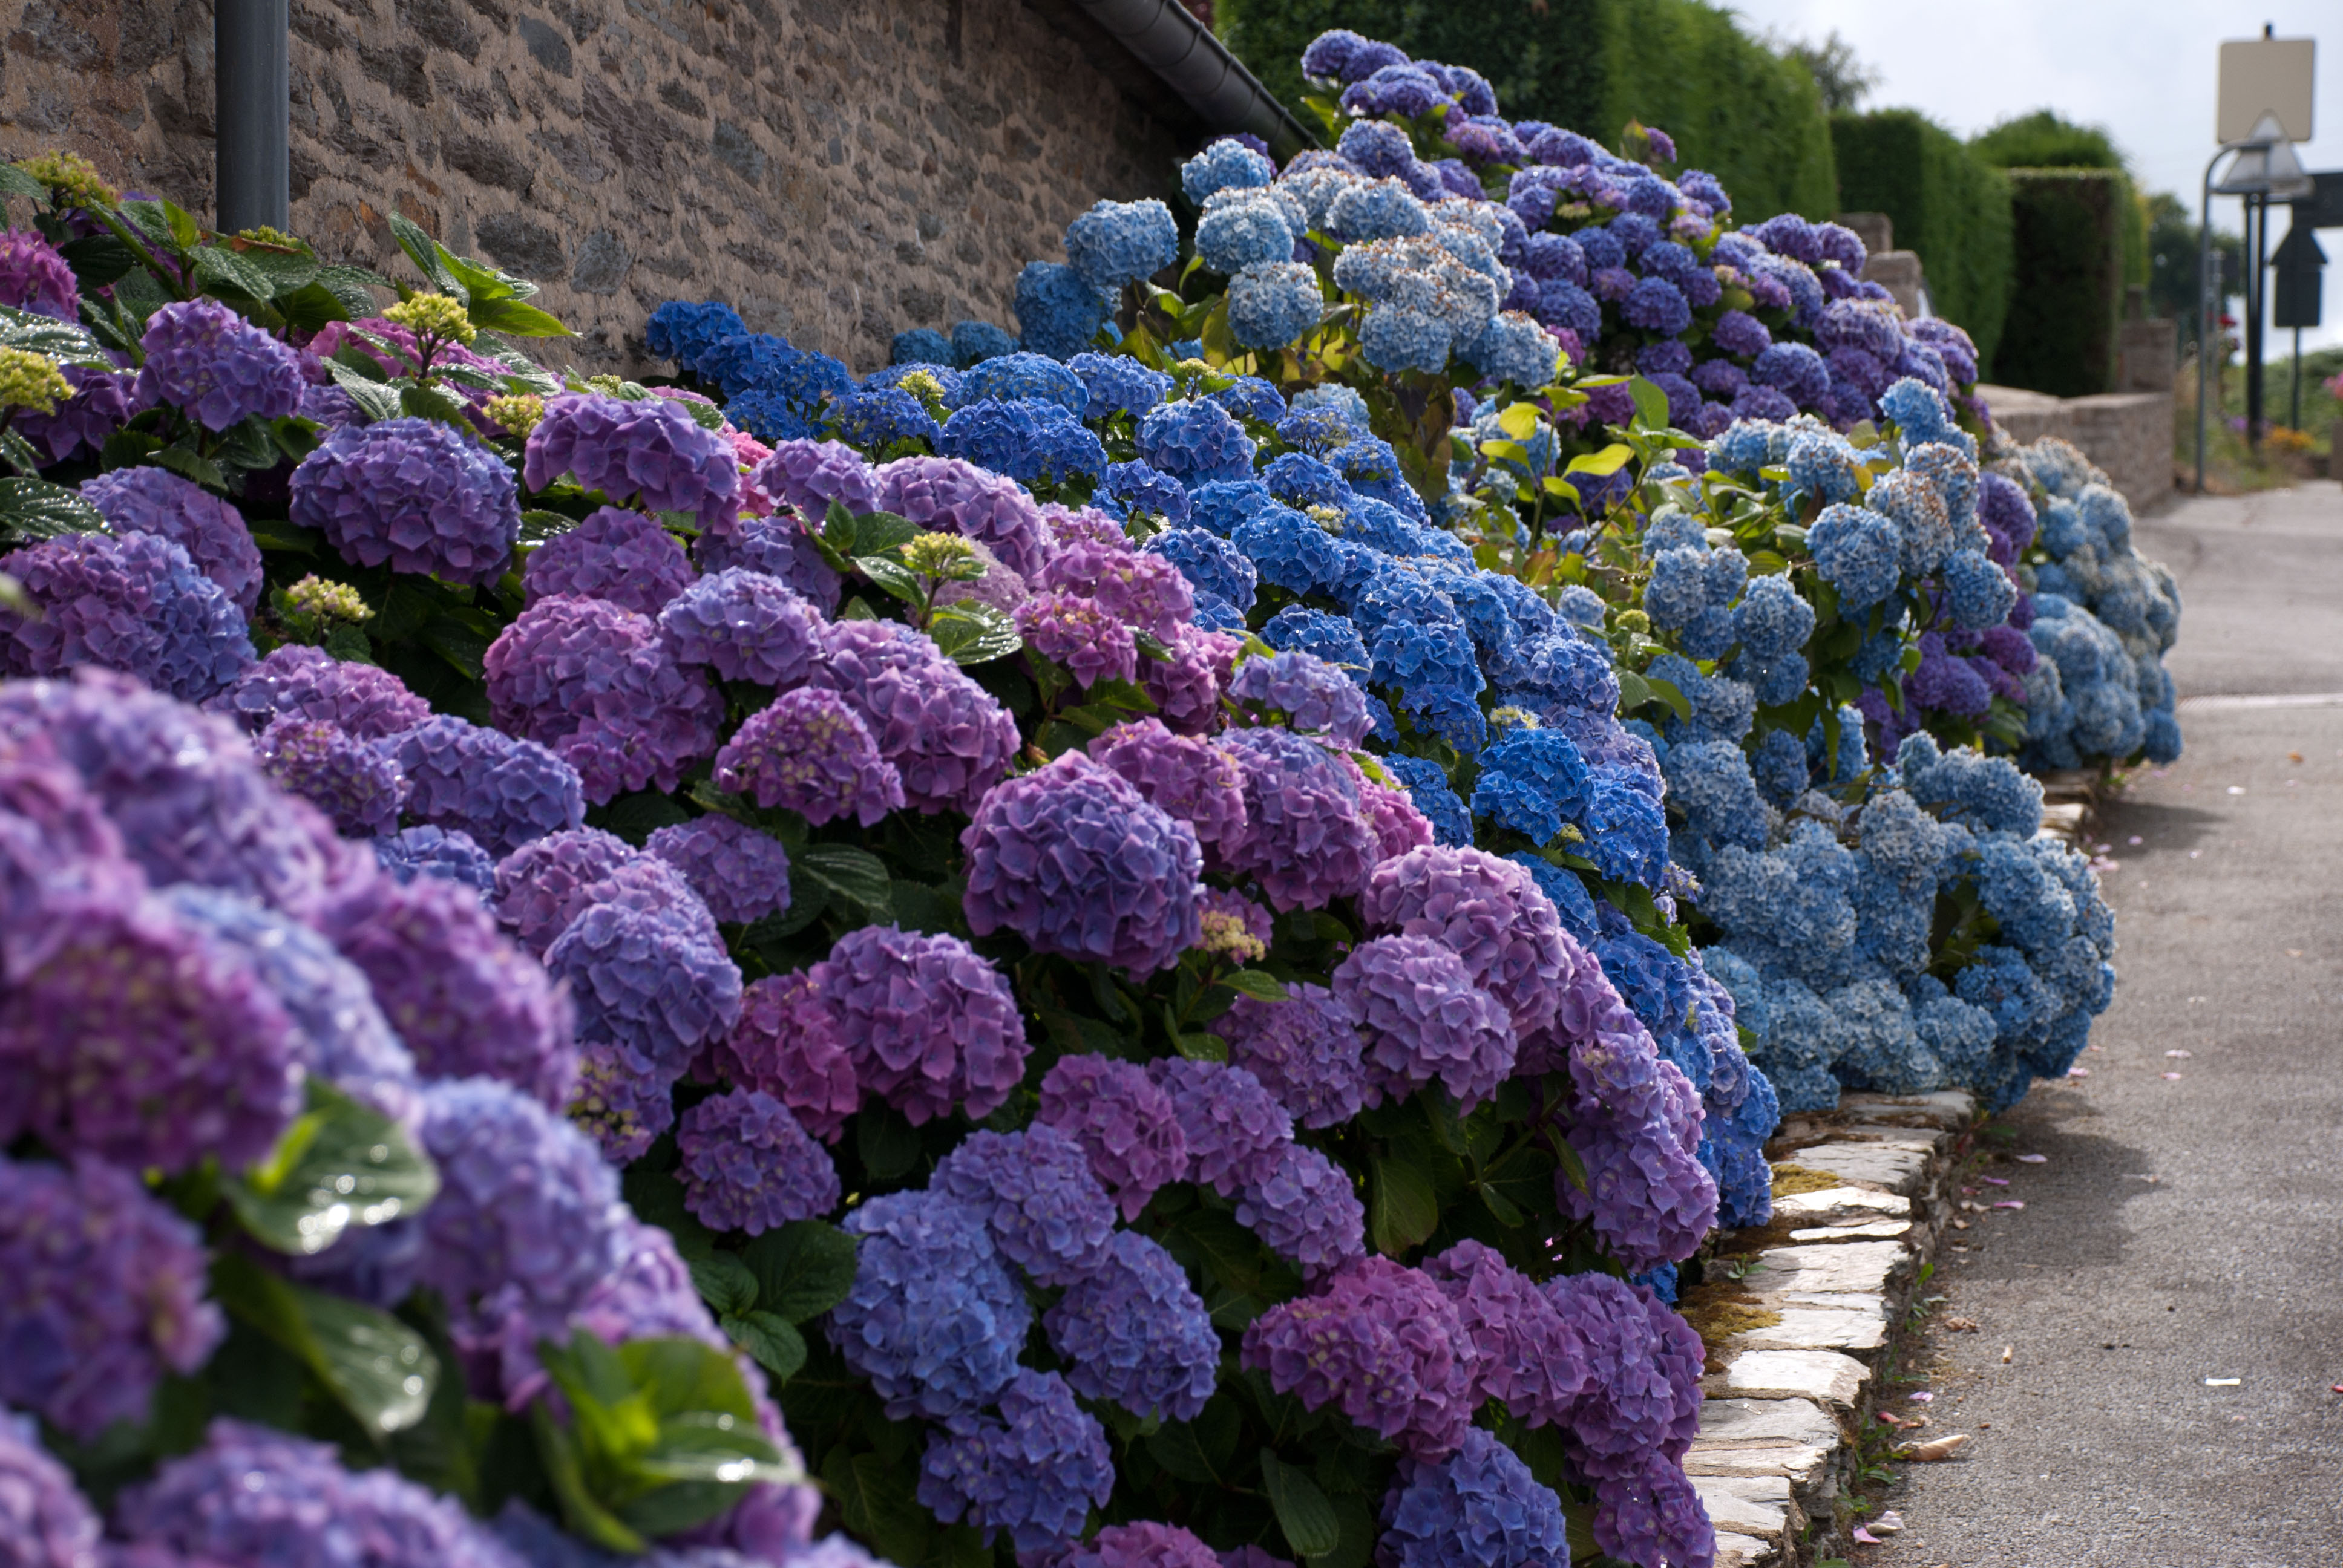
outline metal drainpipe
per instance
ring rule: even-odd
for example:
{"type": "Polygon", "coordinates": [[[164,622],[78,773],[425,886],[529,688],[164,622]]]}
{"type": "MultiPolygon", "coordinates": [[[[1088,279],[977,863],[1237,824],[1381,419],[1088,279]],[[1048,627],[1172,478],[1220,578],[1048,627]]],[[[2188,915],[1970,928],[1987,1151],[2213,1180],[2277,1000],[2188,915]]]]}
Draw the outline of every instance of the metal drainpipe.
{"type": "Polygon", "coordinates": [[[289,74],[288,0],[216,0],[216,229],[226,234],[265,225],[283,231],[289,226],[289,74]]]}
{"type": "Polygon", "coordinates": [[[1282,162],[1317,141],[1179,0],[1077,0],[1087,14],[1197,112],[1211,130],[1224,134],[1246,130],[1263,138],[1282,162]]]}

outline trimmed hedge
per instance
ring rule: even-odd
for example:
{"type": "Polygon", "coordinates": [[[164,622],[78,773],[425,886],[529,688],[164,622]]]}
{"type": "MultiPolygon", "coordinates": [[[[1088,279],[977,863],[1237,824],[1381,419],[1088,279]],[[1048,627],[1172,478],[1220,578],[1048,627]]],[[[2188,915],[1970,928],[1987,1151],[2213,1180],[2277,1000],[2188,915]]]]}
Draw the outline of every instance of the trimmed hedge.
{"type": "Polygon", "coordinates": [[[1298,114],[1306,87],[1297,64],[1303,48],[1321,32],[1336,25],[1396,43],[1412,55],[1471,66],[1490,79],[1508,117],[1545,119],[1613,144],[1630,117],[1665,129],[1676,141],[1682,166],[1707,168],[1735,196],[1735,219],[1746,225],[1786,210],[1822,219],[1835,210],[1835,177],[1828,125],[1810,75],[1744,33],[1729,14],[1698,0],[1220,0],[1218,27],[1232,52],[1298,114]]]}
{"type": "Polygon", "coordinates": [[[2119,171],[2065,168],[2010,170],[2013,292],[1993,367],[1993,379],[2002,384],[2066,397],[2107,392],[2113,383],[2124,274],[2124,239],[2130,184],[2119,171]]]}
{"type": "Polygon", "coordinates": [[[1976,156],[1958,137],[1912,109],[1894,109],[1864,114],[1840,113],[1830,118],[1842,211],[1880,211],[1891,218],[1897,245],[1919,254],[1936,312],[1965,328],[1977,346],[1981,364],[1990,364],[2001,337],[2010,296],[2012,251],[2009,182],[2002,170],[1976,156]]]}

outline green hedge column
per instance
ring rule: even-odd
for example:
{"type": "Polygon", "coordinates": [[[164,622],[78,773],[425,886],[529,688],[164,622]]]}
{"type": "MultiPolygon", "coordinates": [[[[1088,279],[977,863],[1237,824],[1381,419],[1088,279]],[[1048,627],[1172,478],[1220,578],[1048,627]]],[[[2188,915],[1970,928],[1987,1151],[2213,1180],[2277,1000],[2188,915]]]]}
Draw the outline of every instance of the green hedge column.
{"type": "Polygon", "coordinates": [[[1809,75],[1742,31],[1729,14],[1694,0],[1221,0],[1215,10],[1223,40],[1256,75],[1298,111],[1306,88],[1297,63],[1303,49],[1321,31],[1338,26],[1395,44],[1412,55],[1473,67],[1492,82],[1507,118],[1545,120],[1614,145],[1629,117],[1664,129],[1674,137],[1683,166],[1704,168],[1717,176],[1736,201],[1735,218],[1746,225],[1788,209],[1819,219],[1837,209],[1828,124],[1809,75]]]}
{"type": "Polygon", "coordinates": [[[2001,340],[1993,361],[1993,378],[1999,383],[2063,397],[2088,396],[2107,391],[2113,384],[2123,276],[2123,243],[2128,182],[2117,171],[2075,169],[2011,169],[2012,294],[2001,340]]]}
{"type": "Polygon", "coordinates": [[[2011,286],[2011,209],[2008,180],[2002,171],[1975,155],[1959,138],[1912,109],[1832,116],[1831,125],[1842,211],[1881,211],[1892,219],[1896,246],[1920,255],[1935,312],[1966,329],[1977,346],[1980,366],[1991,366],[2002,334],[2011,286]]]}

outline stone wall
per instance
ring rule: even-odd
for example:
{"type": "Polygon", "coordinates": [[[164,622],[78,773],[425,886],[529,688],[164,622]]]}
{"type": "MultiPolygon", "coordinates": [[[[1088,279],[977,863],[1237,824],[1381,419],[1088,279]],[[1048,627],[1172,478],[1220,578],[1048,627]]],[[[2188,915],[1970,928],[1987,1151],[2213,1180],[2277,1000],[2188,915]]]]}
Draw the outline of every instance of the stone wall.
{"type": "Polygon", "coordinates": [[[2094,465],[2104,470],[2137,515],[2169,502],[2174,493],[2174,399],[2171,391],[2112,393],[2066,399],[2023,389],[1981,385],[1976,389],[1991,409],[1996,424],[2023,445],[2045,436],[2059,436],[2080,448],[2094,465]]]}
{"type": "MultiPolygon", "coordinates": [[[[411,276],[388,235],[387,212],[402,211],[458,253],[484,256],[545,286],[540,302],[581,334],[547,355],[598,368],[653,369],[639,337],[647,311],[668,297],[728,299],[752,326],[873,368],[897,330],[976,317],[1010,326],[1012,279],[1027,259],[1060,259],[1062,226],[1097,198],[1165,195],[1179,155],[1202,136],[1191,115],[1067,0],[292,0],[292,226],[328,255],[411,276]]],[[[208,214],[213,190],[213,33],[208,0],[0,0],[0,157],[65,146],[91,157],[109,177],[208,214]]]]}

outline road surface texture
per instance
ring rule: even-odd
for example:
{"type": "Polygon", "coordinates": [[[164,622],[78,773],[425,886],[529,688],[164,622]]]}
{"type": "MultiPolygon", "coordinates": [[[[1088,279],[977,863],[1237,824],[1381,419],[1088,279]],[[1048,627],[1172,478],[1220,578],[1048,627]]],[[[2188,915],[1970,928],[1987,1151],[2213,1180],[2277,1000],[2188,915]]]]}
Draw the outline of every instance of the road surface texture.
{"type": "Polygon", "coordinates": [[[1860,1568],[2320,1568],[2343,1558],[2343,488],[2322,482],[2258,497],[2182,501],[2138,526],[2139,549],[2173,566],[2185,597],[2181,640],[2168,658],[2182,694],[2186,756],[2169,769],[2147,771],[2102,814],[2097,838],[2116,865],[2101,874],[2118,919],[2118,991],[2083,1059],[2089,1076],[2037,1087],[2002,1121],[2011,1134],[1978,1169],[1974,1202],[2023,1202],[1967,1218],[1924,1293],[1945,1296],[1888,1403],[1929,1419],[1923,1437],[1971,1433],[1961,1459],[1912,1466],[1886,1500],[1906,1525],[1882,1545],[1855,1548],[1860,1568]],[[2294,697],[2328,702],[2224,700],[2294,697]]]}

